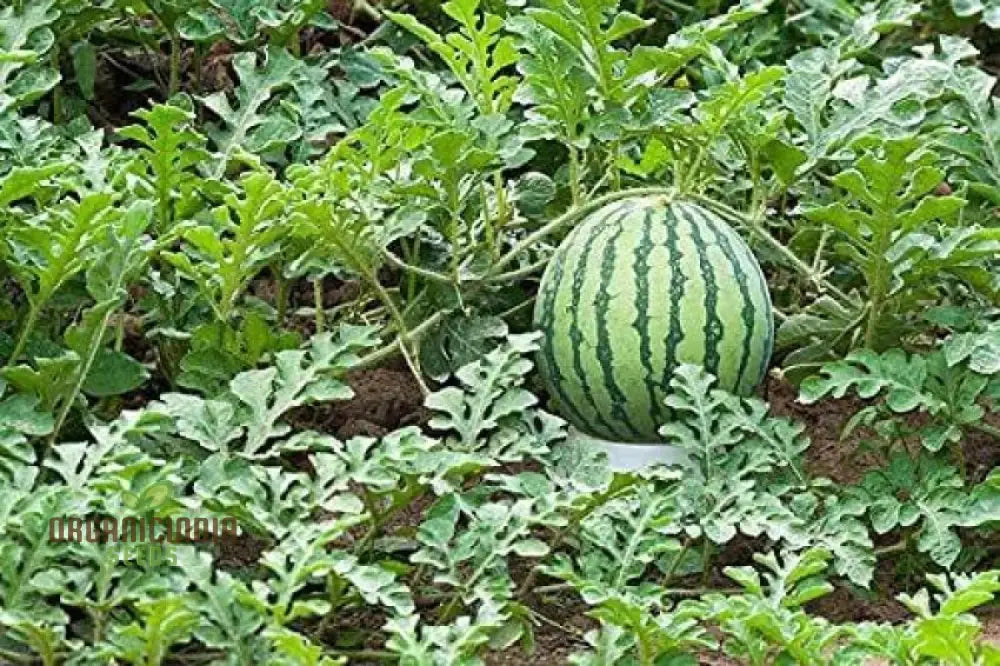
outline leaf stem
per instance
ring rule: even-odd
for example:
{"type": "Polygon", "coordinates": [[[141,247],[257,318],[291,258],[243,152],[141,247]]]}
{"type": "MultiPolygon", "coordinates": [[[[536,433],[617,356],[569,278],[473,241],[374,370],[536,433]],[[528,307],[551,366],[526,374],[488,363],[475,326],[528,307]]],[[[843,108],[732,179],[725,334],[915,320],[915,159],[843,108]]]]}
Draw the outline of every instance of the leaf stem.
{"type": "Polygon", "coordinates": [[[570,224],[610,203],[631,197],[650,196],[657,195],[671,197],[676,195],[676,189],[657,186],[614,191],[591,200],[583,205],[573,208],[530,234],[517,243],[494,264],[489,272],[488,277],[492,277],[496,275],[506,266],[515,260],[520,253],[536,244],[542,239],[563,227],[570,224]]]}
{"type": "Polygon", "coordinates": [[[710,540],[706,538],[702,550],[702,585],[706,587],[710,576],[710,568],[709,566],[711,558],[712,549],[710,540]]]}
{"type": "Polygon", "coordinates": [[[168,99],[176,95],[180,88],[181,49],[182,47],[179,35],[173,29],[168,31],[170,43],[170,55],[168,89],[168,99]]]}
{"type": "Polygon", "coordinates": [[[393,266],[408,273],[422,277],[431,281],[450,285],[455,283],[452,277],[429,269],[424,268],[408,263],[398,256],[386,248],[383,252],[388,263],[393,266]]]}
{"type": "Polygon", "coordinates": [[[406,484],[401,492],[396,493],[392,503],[384,512],[378,512],[374,499],[366,489],[363,497],[363,501],[372,518],[370,531],[358,543],[356,552],[363,554],[369,549],[381,530],[395,514],[412,503],[424,490],[424,486],[415,479],[407,479],[406,484]]]}
{"type": "Polygon", "coordinates": [[[873,550],[875,557],[882,557],[907,550],[909,543],[908,539],[904,539],[893,544],[877,548],[873,550]]]}
{"type": "Polygon", "coordinates": [[[40,460],[44,460],[48,452],[55,443],[66,420],[75,402],[76,398],[80,393],[101,348],[103,339],[112,313],[108,312],[102,319],[97,329],[92,335],[88,342],[87,355],[78,370],[77,375],[72,391],[67,395],[61,405],[51,434],[41,454],[40,460]]]}
{"type": "Polygon", "coordinates": [[[40,313],[40,308],[31,303],[20,334],[13,350],[6,364],[5,368],[12,368],[17,362],[27,345],[27,341],[37,322],[38,317],[40,313]]]}
{"type": "Polygon", "coordinates": [[[1000,429],[985,422],[974,423],[968,424],[971,428],[1000,440],[1000,429]]]}
{"type": "Polygon", "coordinates": [[[276,303],[276,323],[279,329],[284,327],[287,315],[289,296],[289,288],[288,281],[282,273],[279,267],[275,267],[272,269],[275,276],[276,284],[276,293],[275,297],[276,303]]]}
{"type": "Polygon", "coordinates": [[[315,330],[316,334],[322,333],[325,329],[325,313],[324,304],[323,281],[322,275],[313,280],[314,312],[315,330]]]}
{"type": "MultiPolygon", "coordinates": [[[[597,509],[626,492],[637,483],[637,479],[633,477],[618,477],[623,480],[617,486],[614,481],[608,490],[594,497],[576,513],[568,523],[557,532],[550,545],[550,551],[553,552],[559,548],[569,533],[581,524],[584,519],[597,509]]],[[[536,567],[531,570],[515,594],[515,598],[522,599],[531,591],[540,570],[536,567]]]]}
{"type": "Polygon", "coordinates": [[[439,310],[426,319],[422,323],[408,331],[401,331],[391,343],[361,358],[358,363],[354,365],[351,369],[363,369],[372,367],[399,352],[401,345],[414,343],[418,341],[444,319],[446,312],[439,310]]]}
{"type": "Polygon", "coordinates": [[[664,574],[662,580],[662,585],[667,586],[673,578],[674,575],[684,556],[687,552],[692,542],[691,537],[686,537],[682,544],[681,548],[675,556],[666,572],[664,574]]]}
{"type": "Polygon", "coordinates": [[[502,284],[516,281],[542,270],[547,266],[551,259],[550,255],[545,257],[523,267],[489,277],[487,281],[494,284],[502,284]]]}

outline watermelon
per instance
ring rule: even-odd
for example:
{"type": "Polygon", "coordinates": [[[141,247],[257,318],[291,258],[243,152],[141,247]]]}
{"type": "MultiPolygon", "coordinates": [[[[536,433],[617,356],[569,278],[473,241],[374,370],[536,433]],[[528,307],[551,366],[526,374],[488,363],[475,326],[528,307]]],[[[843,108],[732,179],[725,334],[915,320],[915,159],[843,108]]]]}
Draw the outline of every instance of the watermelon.
{"type": "Polygon", "coordinates": [[[624,442],[659,442],[658,428],[670,419],[664,402],[675,367],[683,363],[698,364],[718,378],[719,387],[741,395],[750,392],[764,377],[772,350],[774,328],[771,302],[763,273],[747,245],[722,219],[695,203],[653,196],[626,198],[610,204],[585,217],[558,248],[542,277],[533,318],[543,337],[537,360],[542,378],[560,413],[581,431],[608,440],[624,442]]]}

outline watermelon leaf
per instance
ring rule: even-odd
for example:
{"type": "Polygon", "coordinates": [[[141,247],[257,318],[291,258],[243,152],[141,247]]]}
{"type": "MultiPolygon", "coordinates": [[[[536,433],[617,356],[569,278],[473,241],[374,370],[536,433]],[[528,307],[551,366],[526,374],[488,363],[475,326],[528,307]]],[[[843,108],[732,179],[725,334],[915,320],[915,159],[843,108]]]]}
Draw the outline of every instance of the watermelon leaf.
{"type": "Polygon", "coordinates": [[[864,399],[881,398],[869,418],[869,424],[879,431],[893,425],[888,435],[890,439],[912,433],[919,436],[925,448],[935,452],[947,446],[959,446],[964,435],[977,427],[987,412],[979,402],[990,397],[988,378],[978,371],[990,368],[985,363],[985,357],[972,351],[962,352],[957,348],[970,334],[955,336],[943,349],[927,355],[909,355],[896,348],[880,355],[868,350],[857,350],[841,361],[824,364],[819,374],[808,377],[801,383],[799,401],[809,405],[827,396],[840,398],[852,392],[864,399]],[[928,421],[915,428],[907,424],[900,416],[915,411],[924,412],[930,417],[928,421]]]}

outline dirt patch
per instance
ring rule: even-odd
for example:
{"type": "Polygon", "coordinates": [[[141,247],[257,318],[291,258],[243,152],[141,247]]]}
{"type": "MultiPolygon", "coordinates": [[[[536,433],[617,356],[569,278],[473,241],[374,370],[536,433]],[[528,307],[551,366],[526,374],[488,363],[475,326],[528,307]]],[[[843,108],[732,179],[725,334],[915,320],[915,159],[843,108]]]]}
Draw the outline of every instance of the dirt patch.
{"type": "MultiPolygon", "coordinates": [[[[847,437],[841,437],[848,420],[869,403],[852,396],[837,400],[825,399],[818,404],[808,405],[797,402],[798,389],[787,381],[773,376],[768,376],[762,396],[771,404],[771,414],[788,418],[804,424],[812,443],[807,453],[807,468],[811,476],[826,477],[840,484],[854,484],[861,480],[866,472],[882,467],[883,463],[875,452],[861,448],[862,441],[873,434],[864,428],[858,428],[847,437]]],[[[970,483],[980,483],[1000,462],[1000,445],[991,435],[970,430],[962,438],[962,449],[966,475],[970,483]]],[[[903,417],[909,427],[917,427],[924,421],[926,415],[914,413],[903,417]]],[[[991,426],[1000,427],[1000,414],[987,414],[985,421],[991,426]]],[[[919,445],[913,441],[914,449],[919,445]]]]}
{"type": "MultiPolygon", "coordinates": [[[[978,483],[985,479],[993,469],[1000,465],[1000,442],[989,434],[977,432],[971,432],[962,442],[967,477],[973,482],[978,483]]],[[[988,414],[984,420],[993,427],[1000,427],[1000,414],[988,414]]]]}
{"type": "Polygon", "coordinates": [[[798,389],[785,380],[769,375],[764,388],[764,398],[771,404],[771,413],[804,424],[812,443],[807,453],[807,468],[810,475],[829,478],[839,484],[853,484],[859,482],[866,472],[881,466],[880,458],[873,453],[859,450],[860,437],[857,432],[842,440],[842,432],[849,419],[866,405],[862,400],[851,397],[838,400],[827,399],[817,404],[807,405],[797,402],[798,389]]]}
{"type": "Polygon", "coordinates": [[[572,592],[538,598],[533,606],[534,613],[534,649],[529,653],[518,642],[505,650],[488,653],[483,659],[490,666],[545,666],[568,663],[570,655],[586,649],[585,633],[597,628],[597,622],[586,615],[588,608],[572,592]]]}
{"type": "Polygon", "coordinates": [[[865,598],[847,586],[839,586],[828,595],[809,604],[808,611],[812,614],[823,617],[835,624],[863,622],[888,623],[896,624],[907,620],[912,617],[908,610],[894,598],[895,592],[891,590],[885,592],[881,591],[874,594],[872,598],[865,598]]]}
{"type": "Polygon", "coordinates": [[[356,394],[351,400],[331,404],[324,425],[326,430],[333,432],[339,437],[346,438],[357,435],[380,436],[400,427],[426,422],[427,416],[423,403],[423,395],[412,374],[407,371],[384,367],[375,369],[356,371],[348,374],[347,381],[356,394]]]}
{"type": "Polygon", "coordinates": [[[350,400],[325,403],[297,409],[288,419],[295,429],[306,429],[330,433],[342,440],[356,436],[381,437],[398,428],[426,423],[429,415],[423,404],[423,394],[409,370],[387,366],[378,368],[348,372],[345,379],[355,394],[350,400]]]}
{"type": "Polygon", "coordinates": [[[214,557],[215,564],[222,570],[232,571],[249,568],[255,566],[268,544],[267,540],[245,533],[234,538],[221,540],[215,546],[216,551],[214,557]]]}
{"type": "Polygon", "coordinates": [[[994,611],[982,618],[982,623],[983,627],[982,634],[982,639],[987,642],[992,643],[1000,647],[1000,608],[994,611]]]}

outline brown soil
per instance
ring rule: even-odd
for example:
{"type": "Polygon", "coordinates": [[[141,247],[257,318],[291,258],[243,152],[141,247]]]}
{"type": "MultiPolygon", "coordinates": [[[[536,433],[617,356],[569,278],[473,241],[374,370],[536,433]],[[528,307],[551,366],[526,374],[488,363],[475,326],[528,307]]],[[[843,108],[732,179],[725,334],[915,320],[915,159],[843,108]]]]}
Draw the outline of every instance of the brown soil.
{"type": "Polygon", "coordinates": [[[842,431],[849,418],[864,406],[864,402],[856,398],[846,398],[838,400],[825,400],[818,404],[806,405],[797,402],[798,391],[796,387],[777,377],[768,376],[764,389],[764,396],[771,406],[771,413],[804,424],[812,443],[807,453],[807,468],[812,475],[826,477],[840,484],[853,484],[860,480],[866,472],[880,466],[879,458],[871,452],[858,452],[858,436],[842,440],[842,431]]]}
{"type": "Polygon", "coordinates": [[[539,666],[551,664],[566,664],[570,655],[586,648],[584,637],[587,632],[597,628],[597,622],[586,615],[587,607],[575,595],[567,594],[538,598],[532,609],[537,613],[533,628],[534,648],[530,653],[524,650],[520,644],[516,644],[503,651],[491,653],[484,657],[488,666],[539,666]]]}
{"type": "Polygon", "coordinates": [[[408,425],[423,423],[426,419],[426,412],[423,406],[423,395],[408,371],[384,367],[375,369],[349,373],[347,380],[355,393],[353,400],[331,404],[325,414],[321,415],[322,429],[332,433],[342,439],[360,435],[367,436],[382,436],[395,429],[408,425]]]}
{"type": "Polygon", "coordinates": [[[267,547],[267,540],[243,533],[234,539],[224,539],[215,544],[215,561],[220,569],[231,571],[250,568],[256,565],[262,553],[267,547]]]}
{"type": "Polygon", "coordinates": [[[992,613],[982,618],[983,630],[982,636],[985,641],[995,644],[1000,648],[1000,610],[994,610],[992,613]]]}

